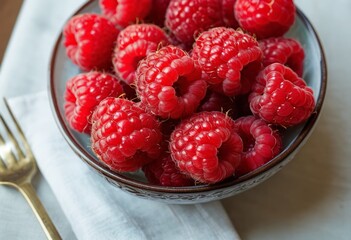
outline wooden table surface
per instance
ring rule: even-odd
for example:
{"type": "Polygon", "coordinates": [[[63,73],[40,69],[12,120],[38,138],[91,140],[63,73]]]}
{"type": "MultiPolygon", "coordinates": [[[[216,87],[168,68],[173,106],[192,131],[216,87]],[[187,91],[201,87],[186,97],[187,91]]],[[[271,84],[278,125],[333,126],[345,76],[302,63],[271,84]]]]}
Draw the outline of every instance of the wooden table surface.
{"type": "Polygon", "coordinates": [[[7,46],[8,41],[10,37],[19,11],[22,4],[22,0],[1,0],[0,3],[0,56],[0,65],[7,46]]]}

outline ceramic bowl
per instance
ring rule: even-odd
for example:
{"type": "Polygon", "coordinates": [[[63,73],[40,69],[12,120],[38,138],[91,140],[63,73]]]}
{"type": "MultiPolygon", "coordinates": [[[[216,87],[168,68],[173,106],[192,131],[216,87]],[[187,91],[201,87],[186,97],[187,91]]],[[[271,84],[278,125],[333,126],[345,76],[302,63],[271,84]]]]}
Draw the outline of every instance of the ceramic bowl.
{"type": "MultiPolygon", "coordinates": [[[[90,141],[87,135],[78,133],[72,130],[65,119],[64,114],[64,94],[66,81],[81,71],[66,56],[63,44],[63,38],[62,34],[58,37],[52,53],[49,76],[49,88],[52,110],[58,126],[66,140],[76,154],[96,172],[110,183],[119,188],[127,192],[139,197],[171,203],[198,203],[221,199],[237,194],[253,187],[267,179],[276,173],[292,160],[295,155],[304,144],[309,137],[316,124],[321,111],[326,90],[327,76],[326,63],[322,47],[320,41],[316,32],[308,19],[301,10],[297,9],[296,21],[286,36],[295,38],[300,41],[305,50],[306,56],[304,66],[304,78],[309,86],[314,90],[314,95],[316,102],[316,107],[311,117],[305,123],[289,129],[283,137],[284,150],[280,154],[270,161],[256,170],[238,178],[230,178],[220,183],[212,185],[202,185],[187,187],[166,187],[149,184],[141,172],[133,173],[117,173],[112,171],[103,163],[99,161],[90,149],[90,141]]],[[[98,1],[90,1],[82,6],[75,14],[89,12],[99,12],[98,1]]]]}

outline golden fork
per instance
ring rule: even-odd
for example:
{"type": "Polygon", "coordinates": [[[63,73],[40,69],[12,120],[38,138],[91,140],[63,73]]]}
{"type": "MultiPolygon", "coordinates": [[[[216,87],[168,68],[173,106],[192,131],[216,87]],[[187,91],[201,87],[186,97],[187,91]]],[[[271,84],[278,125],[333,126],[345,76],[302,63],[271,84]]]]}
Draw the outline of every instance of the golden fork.
{"type": "Polygon", "coordinates": [[[20,144],[16,139],[10,128],[0,113],[0,120],[8,137],[9,141],[5,141],[5,138],[0,134],[0,184],[8,185],[17,188],[22,193],[34,212],[42,227],[48,239],[61,239],[59,234],[46,211],[40,201],[31,183],[31,181],[37,171],[36,160],[24,135],[8,104],[5,99],[5,104],[11,118],[12,118],[24,151],[21,150],[20,144]],[[15,151],[11,150],[11,142],[15,151]]]}

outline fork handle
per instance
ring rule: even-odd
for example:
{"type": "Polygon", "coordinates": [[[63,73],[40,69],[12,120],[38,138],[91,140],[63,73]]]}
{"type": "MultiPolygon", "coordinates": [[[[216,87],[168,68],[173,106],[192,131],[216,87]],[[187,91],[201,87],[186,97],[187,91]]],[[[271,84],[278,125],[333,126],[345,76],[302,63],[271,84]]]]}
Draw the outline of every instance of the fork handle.
{"type": "Polygon", "coordinates": [[[48,239],[53,240],[61,239],[61,238],[57,230],[46,211],[37,195],[31,183],[29,182],[25,182],[19,185],[18,186],[18,187],[21,193],[22,193],[32,209],[40,223],[48,239]]]}

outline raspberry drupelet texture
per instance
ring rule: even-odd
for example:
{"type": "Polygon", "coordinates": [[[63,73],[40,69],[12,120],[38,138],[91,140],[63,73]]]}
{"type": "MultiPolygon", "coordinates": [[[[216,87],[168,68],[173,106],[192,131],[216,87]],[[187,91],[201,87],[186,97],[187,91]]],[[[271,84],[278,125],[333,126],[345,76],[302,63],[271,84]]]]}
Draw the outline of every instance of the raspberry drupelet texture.
{"type": "Polygon", "coordinates": [[[192,56],[196,64],[200,66],[208,83],[214,85],[212,89],[218,92],[223,93],[228,96],[232,96],[247,93],[250,89],[256,74],[260,70],[262,53],[257,41],[252,36],[230,28],[221,27],[217,27],[204,32],[197,38],[192,51],[192,56]],[[255,71],[250,71],[249,78],[242,77],[242,73],[248,68],[255,71]]]}
{"type": "Polygon", "coordinates": [[[92,148],[97,157],[106,164],[113,170],[118,172],[135,171],[144,165],[156,159],[160,156],[161,149],[160,144],[162,137],[159,127],[159,123],[154,116],[147,113],[133,102],[129,100],[121,98],[106,98],[96,108],[92,116],[92,125],[91,138],[92,148]]]}
{"type": "Polygon", "coordinates": [[[136,85],[138,94],[142,103],[150,112],[163,118],[171,118],[175,119],[191,115],[195,111],[206,94],[207,84],[201,77],[201,71],[197,68],[192,59],[188,54],[179,48],[169,45],[153,53],[150,53],[145,59],[141,61],[136,74],[136,85]]]}
{"type": "Polygon", "coordinates": [[[306,85],[306,82],[301,78],[291,69],[279,63],[273,63],[265,68],[257,77],[251,93],[249,96],[250,107],[252,112],[266,121],[273,124],[277,124],[286,127],[292,126],[301,123],[310,117],[315,107],[315,102],[312,89],[306,85]]]}
{"type": "Polygon", "coordinates": [[[100,0],[99,5],[102,11],[103,15],[110,19],[114,24],[119,26],[120,28],[124,28],[130,24],[134,23],[143,19],[148,15],[152,5],[152,0],[100,0]]]}
{"type": "Polygon", "coordinates": [[[65,99],[65,115],[68,122],[73,129],[79,132],[90,133],[91,127],[91,116],[96,106],[104,99],[108,97],[117,97],[123,94],[123,89],[118,80],[112,75],[95,71],[86,73],[82,73],[75,76],[68,80],[66,84],[65,99]]]}
{"type": "Polygon", "coordinates": [[[114,68],[116,73],[122,80],[128,84],[133,84],[135,80],[135,73],[138,65],[140,61],[146,57],[150,52],[155,52],[159,48],[163,46],[168,45],[168,39],[166,33],[162,29],[157,26],[153,24],[135,24],[127,27],[121,31],[117,39],[116,47],[114,52],[113,61],[114,68]]]}
{"type": "Polygon", "coordinates": [[[272,37],[277,37],[281,36],[288,31],[293,24],[295,20],[295,16],[296,10],[293,0],[237,0],[235,4],[235,15],[237,20],[242,28],[256,35],[260,39],[272,37]]]}
{"type": "Polygon", "coordinates": [[[170,150],[172,158],[176,163],[181,171],[187,173],[194,179],[200,182],[207,183],[214,183],[219,182],[229,177],[234,174],[241,160],[241,156],[243,151],[243,143],[241,138],[237,133],[235,129],[235,124],[233,120],[222,112],[201,112],[193,115],[189,118],[182,121],[173,132],[170,139],[170,150]]]}
{"type": "Polygon", "coordinates": [[[259,167],[266,163],[272,159],[281,152],[282,145],[282,141],[281,137],[277,131],[273,129],[263,120],[257,117],[253,116],[247,116],[237,119],[235,122],[237,129],[238,134],[239,134],[243,141],[244,151],[243,149],[242,159],[237,171],[238,175],[242,175],[254,170],[259,167]]]}
{"type": "Polygon", "coordinates": [[[71,59],[73,63],[79,66],[83,71],[98,70],[112,70],[112,55],[116,39],[120,31],[108,20],[100,15],[89,13],[73,16],[66,24],[63,31],[64,41],[67,56],[71,59]]]}
{"type": "MultiPolygon", "coordinates": [[[[254,84],[256,76],[257,76],[260,71],[261,69],[262,71],[263,66],[262,62],[259,60],[252,62],[245,66],[240,73],[240,90],[234,94],[235,97],[247,94],[251,92],[252,85],[254,84]]],[[[211,84],[209,88],[216,92],[220,93],[221,94],[225,94],[224,91],[224,87],[222,83],[217,84],[213,85],[212,86],[211,84]]],[[[226,94],[230,96],[233,94],[226,94]]]]}
{"type": "Polygon", "coordinates": [[[175,163],[172,159],[170,155],[168,155],[160,159],[152,162],[142,167],[142,169],[146,177],[150,183],[165,186],[181,187],[182,186],[191,186],[195,184],[194,180],[189,176],[182,173],[177,167],[175,163]]]}
{"type": "Polygon", "coordinates": [[[165,23],[166,27],[170,30],[179,41],[185,44],[190,45],[194,42],[196,36],[203,31],[211,28],[223,25],[221,10],[221,5],[220,0],[171,0],[167,9],[166,14],[166,18],[165,23]]]}
{"type": "Polygon", "coordinates": [[[303,73],[303,69],[304,59],[305,55],[304,50],[300,43],[296,40],[291,38],[277,37],[279,38],[272,38],[264,39],[259,41],[259,45],[262,51],[263,55],[263,66],[267,66],[273,63],[280,63],[285,65],[289,67],[297,73],[301,77],[303,73]]]}

